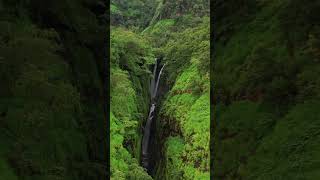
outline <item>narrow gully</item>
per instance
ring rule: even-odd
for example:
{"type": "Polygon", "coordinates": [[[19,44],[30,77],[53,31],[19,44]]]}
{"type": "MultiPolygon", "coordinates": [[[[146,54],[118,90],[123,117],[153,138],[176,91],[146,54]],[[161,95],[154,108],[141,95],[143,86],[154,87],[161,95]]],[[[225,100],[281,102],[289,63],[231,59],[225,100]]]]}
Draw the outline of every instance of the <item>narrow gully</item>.
{"type": "Polygon", "coordinates": [[[144,127],[143,137],[141,146],[142,150],[141,163],[148,173],[151,174],[152,171],[154,166],[153,156],[152,155],[150,145],[155,144],[150,141],[153,141],[155,136],[153,133],[155,132],[154,129],[154,122],[156,119],[156,107],[159,84],[161,76],[162,73],[165,66],[165,63],[161,68],[159,72],[160,63],[160,59],[156,59],[156,64],[155,62],[153,73],[153,77],[151,81],[150,90],[150,97],[151,97],[150,101],[151,103],[149,112],[146,124],[144,127]]]}

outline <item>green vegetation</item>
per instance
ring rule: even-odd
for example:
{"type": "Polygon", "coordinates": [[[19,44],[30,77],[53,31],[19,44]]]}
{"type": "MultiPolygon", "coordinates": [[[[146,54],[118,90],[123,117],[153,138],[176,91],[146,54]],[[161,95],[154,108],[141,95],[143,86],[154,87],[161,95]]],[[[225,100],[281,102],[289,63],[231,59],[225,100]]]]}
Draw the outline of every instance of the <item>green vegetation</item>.
{"type": "Polygon", "coordinates": [[[316,180],[320,179],[320,62],[320,2],[316,0],[303,1],[299,0],[217,0],[213,1],[215,21],[214,61],[210,69],[209,0],[112,0],[110,5],[111,27],[111,57],[107,60],[110,65],[110,175],[107,168],[107,124],[104,115],[107,110],[105,103],[106,92],[103,86],[105,82],[106,33],[108,18],[106,1],[98,0],[35,0],[0,0],[0,155],[0,180],[101,180],[109,175],[115,180],[188,179],[206,180],[210,178],[232,180],[299,179],[316,180]],[[149,173],[140,166],[142,134],[150,104],[150,81],[153,77],[151,70],[156,57],[165,68],[161,78],[159,92],[156,102],[155,128],[150,132],[155,133],[155,147],[151,147],[154,165],[149,173]],[[213,138],[209,139],[210,117],[210,99],[214,110],[214,120],[211,124],[213,138]],[[209,145],[214,149],[209,153],[209,145]],[[210,86],[209,78],[213,80],[210,86]]]}
{"type": "Polygon", "coordinates": [[[116,26],[123,26],[131,29],[132,30],[140,30],[148,26],[155,10],[156,4],[157,4],[156,0],[131,0],[127,1],[115,0],[111,0],[111,25],[116,26]]]}
{"type": "Polygon", "coordinates": [[[111,151],[110,155],[111,159],[111,179],[152,179],[139,165],[140,157],[140,147],[142,136],[140,132],[140,127],[143,120],[148,112],[149,94],[148,95],[149,81],[151,76],[148,68],[148,64],[152,63],[153,57],[151,50],[146,41],[140,36],[130,31],[119,28],[112,27],[111,40],[111,80],[110,84],[111,110],[110,118],[111,140],[110,147],[111,151]]]}
{"type": "Polygon", "coordinates": [[[158,102],[158,115],[156,119],[156,131],[157,151],[153,152],[153,156],[162,158],[156,160],[155,169],[152,175],[154,179],[209,179],[209,138],[210,116],[209,83],[209,57],[210,38],[209,27],[210,23],[208,15],[209,1],[158,1],[138,0],[125,4],[121,1],[113,0],[111,8],[112,23],[111,34],[111,139],[111,178],[140,179],[147,179],[152,178],[137,164],[140,160],[141,150],[142,128],[147,117],[150,103],[149,84],[152,77],[150,70],[155,58],[160,58],[162,64],[166,64],[160,84],[160,96],[158,102]]]}
{"type": "Polygon", "coordinates": [[[105,34],[102,16],[105,11],[102,6],[102,12],[97,12],[94,7],[102,2],[97,0],[89,2],[72,0],[66,1],[49,0],[44,3],[38,0],[24,1],[16,1],[0,0],[0,80],[1,84],[0,93],[0,140],[1,144],[0,151],[0,179],[11,180],[21,179],[26,180],[68,179],[73,180],[102,179],[107,176],[106,166],[107,158],[106,154],[107,150],[105,128],[106,124],[103,109],[102,72],[103,68],[101,60],[104,56],[104,39],[105,34]]]}
{"type": "Polygon", "coordinates": [[[316,1],[303,2],[298,0],[288,1],[247,1],[236,8],[234,0],[227,1],[216,1],[215,5],[216,21],[216,44],[214,68],[212,75],[214,87],[214,96],[215,118],[213,133],[214,137],[211,142],[214,150],[211,156],[214,165],[213,170],[213,177],[217,179],[250,179],[254,180],[267,179],[319,179],[319,128],[320,118],[318,110],[320,100],[319,57],[319,26],[319,13],[320,3],[316,1]]]}
{"type": "Polygon", "coordinates": [[[209,150],[210,122],[209,75],[209,22],[209,18],[203,18],[201,23],[194,27],[189,27],[182,31],[172,33],[170,39],[162,49],[164,59],[168,65],[166,69],[167,77],[167,84],[172,84],[172,87],[166,96],[161,108],[160,115],[159,131],[166,131],[169,138],[164,144],[164,148],[165,156],[169,159],[161,160],[159,167],[158,179],[209,179],[209,150]],[[174,150],[180,146],[179,150],[174,150]]]}

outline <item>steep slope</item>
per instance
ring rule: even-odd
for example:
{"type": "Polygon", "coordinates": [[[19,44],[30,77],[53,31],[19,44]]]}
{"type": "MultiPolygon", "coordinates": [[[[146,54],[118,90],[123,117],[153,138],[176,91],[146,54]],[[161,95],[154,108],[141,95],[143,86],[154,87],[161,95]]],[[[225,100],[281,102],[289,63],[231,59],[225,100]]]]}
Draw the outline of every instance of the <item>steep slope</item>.
{"type": "Polygon", "coordinates": [[[205,64],[209,64],[209,21],[206,19],[196,28],[187,29],[180,33],[175,34],[165,47],[164,57],[168,65],[167,72],[167,85],[171,80],[173,83],[162,104],[159,117],[157,123],[158,140],[164,144],[161,145],[163,149],[162,154],[163,159],[160,160],[158,176],[159,179],[192,179],[196,178],[203,179],[209,179],[209,135],[210,117],[209,94],[209,75],[207,66],[205,64]]]}
{"type": "MultiPolygon", "coordinates": [[[[172,1],[167,1],[164,3],[160,3],[153,19],[154,20],[148,28],[143,31],[143,34],[149,36],[152,42],[156,56],[162,58],[162,62],[166,64],[160,91],[160,96],[158,104],[160,104],[159,112],[156,123],[156,141],[154,149],[154,153],[156,157],[155,179],[209,179],[209,129],[210,125],[209,70],[210,61],[209,57],[210,39],[209,27],[210,23],[209,18],[205,16],[208,11],[194,11],[196,4],[188,1],[182,1],[176,4],[172,1]],[[179,8],[189,9],[180,13],[179,8]]],[[[205,7],[206,0],[198,7],[205,7]]]]}
{"type": "Polygon", "coordinates": [[[210,122],[209,89],[209,49],[210,45],[208,8],[209,1],[153,1],[154,6],[149,9],[155,9],[154,16],[150,16],[150,12],[145,9],[149,6],[139,7],[151,1],[133,1],[125,5],[118,1],[113,1],[112,18],[115,26],[112,30],[114,41],[111,47],[113,51],[112,55],[114,59],[111,78],[114,79],[112,96],[119,97],[129,95],[134,99],[127,99],[129,103],[123,104],[124,100],[116,98],[112,101],[116,109],[112,108],[113,117],[120,112],[124,112],[113,119],[118,130],[113,132],[115,147],[111,149],[114,151],[112,169],[114,177],[134,175],[130,177],[148,178],[137,166],[134,174],[129,165],[136,164],[141,158],[140,146],[142,131],[137,131],[139,127],[146,127],[146,120],[149,112],[146,108],[150,106],[149,85],[152,76],[150,72],[155,64],[154,58],[158,59],[158,66],[161,67],[165,64],[160,80],[157,98],[153,101],[156,105],[151,126],[151,134],[149,143],[148,173],[155,179],[209,179],[209,130],[210,122]],[[132,32],[138,32],[143,29],[141,36],[132,32]],[[150,23],[146,28],[145,19],[150,23]],[[125,112],[126,106],[131,110],[125,112]],[[138,113],[142,114],[139,116],[132,115],[138,113]],[[117,157],[121,161],[117,164],[117,157]],[[126,122],[123,116],[128,117],[126,122]],[[135,12],[139,9],[137,14],[129,12],[135,12]],[[121,128],[125,129],[122,133],[121,128]],[[116,28],[120,26],[124,28],[116,28]]]}
{"type": "Polygon", "coordinates": [[[112,26],[121,26],[134,30],[140,30],[146,28],[149,24],[153,14],[154,13],[157,1],[155,0],[133,0],[129,1],[117,0],[111,0],[111,22],[110,22],[112,26]]]}
{"type": "Polygon", "coordinates": [[[142,132],[141,127],[142,127],[147,114],[149,102],[149,82],[151,78],[151,73],[148,69],[148,65],[153,63],[154,58],[147,41],[140,36],[128,30],[120,28],[112,27],[111,32],[111,78],[110,91],[111,103],[110,115],[111,135],[110,133],[111,141],[110,147],[111,151],[110,155],[111,161],[111,179],[152,179],[139,164],[140,160],[141,150],[142,132]]]}

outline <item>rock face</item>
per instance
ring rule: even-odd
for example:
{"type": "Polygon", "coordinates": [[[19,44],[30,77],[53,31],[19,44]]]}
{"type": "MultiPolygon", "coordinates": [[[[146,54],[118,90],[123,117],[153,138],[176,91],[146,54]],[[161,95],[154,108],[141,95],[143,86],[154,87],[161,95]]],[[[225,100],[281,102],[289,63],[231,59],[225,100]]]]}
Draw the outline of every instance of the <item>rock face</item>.
{"type": "Polygon", "coordinates": [[[84,1],[74,1],[50,0],[45,2],[36,0],[30,1],[12,2],[0,1],[0,12],[1,16],[0,23],[0,75],[1,79],[0,102],[0,128],[2,132],[0,136],[1,145],[0,150],[0,165],[5,169],[0,169],[1,179],[70,179],[85,180],[90,179],[97,180],[104,179],[107,175],[107,152],[106,123],[104,114],[104,94],[103,75],[104,67],[106,34],[105,6],[103,2],[98,0],[88,3],[84,1]]]}

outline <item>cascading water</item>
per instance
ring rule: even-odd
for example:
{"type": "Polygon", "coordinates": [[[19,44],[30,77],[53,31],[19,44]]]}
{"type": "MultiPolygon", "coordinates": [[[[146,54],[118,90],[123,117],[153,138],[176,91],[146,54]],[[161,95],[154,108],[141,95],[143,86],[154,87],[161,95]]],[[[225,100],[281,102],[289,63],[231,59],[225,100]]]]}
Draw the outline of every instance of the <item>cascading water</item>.
{"type": "Polygon", "coordinates": [[[151,99],[152,100],[154,96],[155,83],[156,77],[156,73],[158,62],[157,58],[156,61],[153,72],[153,77],[151,81],[150,91],[151,99]]]}
{"type": "Polygon", "coordinates": [[[143,138],[142,143],[142,166],[146,169],[148,170],[149,166],[150,157],[149,156],[149,150],[150,136],[151,126],[153,119],[155,115],[156,101],[157,92],[160,79],[162,72],[165,66],[165,63],[162,67],[159,73],[157,75],[157,71],[158,61],[156,58],[156,61],[153,72],[153,78],[151,82],[150,90],[151,98],[151,104],[148,117],[144,130],[143,138]],[[157,78],[157,82],[156,80],[157,78]]]}

